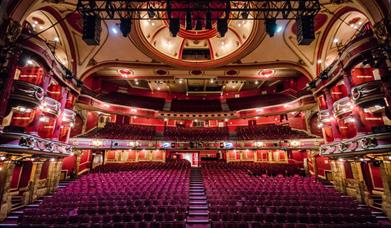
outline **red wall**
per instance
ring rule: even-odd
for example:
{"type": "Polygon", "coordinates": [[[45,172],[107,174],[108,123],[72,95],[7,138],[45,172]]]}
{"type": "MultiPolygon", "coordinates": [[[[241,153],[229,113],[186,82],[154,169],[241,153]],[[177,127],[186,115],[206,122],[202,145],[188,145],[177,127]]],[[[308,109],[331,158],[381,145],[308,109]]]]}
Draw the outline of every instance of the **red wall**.
{"type": "Polygon", "coordinates": [[[67,172],[67,175],[68,177],[73,170],[77,171],[76,170],[76,156],[72,155],[74,156],[69,156],[65,158],[64,158],[63,162],[62,169],[63,170],[67,172]]]}
{"type": "Polygon", "coordinates": [[[292,159],[299,162],[303,162],[305,157],[306,159],[308,156],[308,154],[306,150],[292,150],[292,154],[290,155],[292,155],[291,159],[292,159]]]}
{"type": "Polygon", "coordinates": [[[81,158],[80,159],[79,172],[81,172],[89,168],[91,155],[91,151],[89,150],[82,150],[81,158]]]}
{"type": "Polygon", "coordinates": [[[316,159],[316,163],[318,171],[318,175],[326,177],[325,176],[325,171],[331,171],[331,166],[329,161],[327,157],[319,156],[317,156],[316,159]]]}
{"type": "Polygon", "coordinates": [[[23,163],[23,167],[18,187],[21,188],[27,187],[30,181],[31,174],[32,168],[32,162],[30,161],[26,161],[24,162],[23,163]]]}
{"type": "Polygon", "coordinates": [[[40,175],[40,179],[46,179],[48,176],[48,174],[50,162],[48,160],[43,163],[40,175]]]}
{"type": "Polygon", "coordinates": [[[375,189],[383,189],[383,183],[382,181],[380,168],[379,166],[375,166],[372,164],[370,164],[370,171],[372,178],[372,182],[375,189]]]}
{"type": "Polygon", "coordinates": [[[97,126],[98,122],[98,116],[97,112],[88,112],[87,117],[86,131],[87,131],[97,126]]]}
{"type": "Polygon", "coordinates": [[[16,165],[14,168],[11,181],[10,186],[10,188],[17,188],[19,183],[20,176],[22,171],[22,165],[16,165]]]}

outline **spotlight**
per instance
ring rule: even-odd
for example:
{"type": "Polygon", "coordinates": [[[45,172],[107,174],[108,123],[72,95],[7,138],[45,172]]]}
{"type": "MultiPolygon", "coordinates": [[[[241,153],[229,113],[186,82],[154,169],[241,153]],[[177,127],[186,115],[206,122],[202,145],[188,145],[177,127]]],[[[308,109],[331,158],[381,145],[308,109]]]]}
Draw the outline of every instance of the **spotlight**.
{"type": "Polygon", "coordinates": [[[192,28],[192,24],[191,13],[192,12],[188,11],[186,13],[186,30],[191,30],[192,28]]]}
{"type": "Polygon", "coordinates": [[[246,19],[248,19],[249,13],[248,11],[243,11],[241,14],[242,19],[248,20],[246,19]]]}
{"type": "Polygon", "coordinates": [[[228,30],[228,23],[226,18],[221,19],[220,17],[217,21],[217,30],[221,37],[224,37],[226,33],[228,30]]]}
{"type": "Polygon", "coordinates": [[[269,19],[265,19],[265,21],[266,33],[270,36],[268,37],[273,37],[275,32],[276,32],[277,28],[277,26],[276,19],[274,18],[267,18],[269,19]]]}
{"type": "Polygon", "coordinates": [[[118,31],[116,27],[115,29],[114,25],[111,29],[112,33],[114,34],[118,34],[118,31]]]}
{"type": "Polygon", "coordinates": [[[121,18],[120,21],[120,31],[121,31],[123,36],[126,37],[128,36],[131,31],[131,19],[129,18],[121,18]]]}
{"type": "Polygon", "coordinates": [[[175,37],[176,37],[179,31],[180,27],[180,22],[179,18],[172,18],[171,20],[170,18],[169,25],[169,30],[172,36],[175,37]]]}
{"type": "Polygon", "coordinates": [[[205,29],[209,30],[212,29],[212,16],[210,11],[209,10],[206,14],[206,16],[205,29]]]}
{"type": "Polygon", "coordinates": [[[202,22],[201,18],[197,18],[196,23],[195,31],[196,30],[202,30],[202,22]]]}
{"type": "Polygon", "coordinates": [[[152,7],[149,7],[147,14],[148,14],[149,19],[151,19],[155,17],[156,15],[156,14],[153,9],[152,7]]]}

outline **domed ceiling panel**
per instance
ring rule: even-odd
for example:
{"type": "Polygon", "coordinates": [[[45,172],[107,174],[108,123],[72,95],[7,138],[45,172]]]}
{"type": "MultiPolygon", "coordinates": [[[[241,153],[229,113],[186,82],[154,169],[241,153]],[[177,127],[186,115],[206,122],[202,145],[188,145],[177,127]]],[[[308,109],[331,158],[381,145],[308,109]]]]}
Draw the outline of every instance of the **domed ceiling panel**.
{"type": "MultiPolygon", "coordinates": [[[[216,21],[212,21],[212,29],[205,29],[205,22],[204,18],[198,22],[196,19],[193,19],[191,29],[186,29],[185,18],[184,12],[175,12],[180,19],[180,28],[176,37],[172,36],[169,29],[168,22],[164,20],[141,20],[135,23],[135,33],[130,34],[136,45],[157,60],[177,66],[200,68],[214,67],[233,62],[249,53],[252,45],[257,46],[264,36],[264,30],[261,22],[253,20],[232,20],[228,21],[228,31],[222,38],[216,28],[216,21]],[[197,23],[203,24],[197,28],[197,23]]],[[[204,15],[198,15],[196,11],[191,13],[192,18],[199,18],[204,15]]],[[[148,18],[147,12],[143,17],[148,18]]],[[[180,8],[180,5],[175,6],[180,8]]]]}

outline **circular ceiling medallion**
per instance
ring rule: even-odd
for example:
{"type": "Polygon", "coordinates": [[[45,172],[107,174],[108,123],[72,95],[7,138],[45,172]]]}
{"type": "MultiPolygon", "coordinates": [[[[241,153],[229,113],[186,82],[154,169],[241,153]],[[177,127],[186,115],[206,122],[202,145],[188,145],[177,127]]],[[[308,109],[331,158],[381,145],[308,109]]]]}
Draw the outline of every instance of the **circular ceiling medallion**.
{"type": "MultiPolygon", "coordinates": [[[[251,19],[245,20],[228,20],[228,30],[222,38],[216,30],[216,21],[212,20],[212,29],[205,29],[205,14],[196,10],[191,12],[191,16],[192,20],[189,26],[186,22],[186,10],[182,11],[173,11],[180,20],[180,28],[177,35],[173,37],[169,29],[169,23],[165,20],[141,20],[134,25],[136,31],[131,33],[131,37],[134,44],[141,50],[155,59],[179,67],[201,69],[220,66],[246,56],[252,50],[250,47],[257,46],[265,36],[265,32],[263,23],[251,19]],[[191,29],[186,29],[187,25],[191,29]]],[[[225,8],[225,3],[214,2],[212,0],[210,4],[217,4],[215,7],[225,8]]],[[[176,3],[175,7],[179,8],[184,7],[184,3],[176,3]]],[[[212,18],[218,18],[218,15],[212,15],[212,18]]],[[[148,17],[147,11],[146,13],[142,16],[148,17]]],[[[163,15],[167,12],[161,12],[163,15]]],[[[190,0],[189,3],[194,4],[190,0]]],[[[238,15],[233,15],[234,18],[238,15]]],[[[215,12],[217,14],[222,12],[215,12]]]]}
{"type": "Polygon", "coordinates": [[[238,71],[232,69],[225,72],[227,73],[224,74],[231,76],[239,74],[238,73],[238,71]]]}
{"type": "Polygon", "coordinates": [[[121,68],[123,69],[119,69],[117,70],[118,72],[121,76],[122,77],[126,78],[132,75],[133,75],[133,71],[130,70],[126,68],[121,68]]]}
{"type": "Polygon", "coordinates": [[[166,75],[169,73],[165,70],[159,69],[160,70],[156,70],[156,74],[161,75],[166,75]]]}
{"type": "Polygon", "coordinates": [[[264,69],[260,71],[259,74],[260,77],[267,78],[274,76],[275,72],[275,70],[271,69],[264,69]]]}
{"type": "Polygon", "coordinates": [[[193,75],[201,75],[203,72],[204,71],[198,70],[192,70],[190,73],[193,75]]]}

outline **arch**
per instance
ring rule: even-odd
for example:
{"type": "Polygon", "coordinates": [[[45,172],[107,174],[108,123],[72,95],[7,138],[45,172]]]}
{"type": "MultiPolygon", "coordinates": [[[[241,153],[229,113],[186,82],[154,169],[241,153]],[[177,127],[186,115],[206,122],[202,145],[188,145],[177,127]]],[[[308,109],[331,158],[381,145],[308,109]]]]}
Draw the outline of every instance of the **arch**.
{"type": "MultiPolygon", "coordinates": [[[[339,29],[341,29],[341,25],[349,28],[349,26],[345,24],[345,20],[341,21],[340,19],[345,16],[347,19],[352,14],[360,15],[365,17],[367,22],[372,23],[369,17],[363,13],[359,9],[348,6],[341,9],[337,11],[328,23],[322,35],[317,52],[317,60],[321,60],[321,64],[317,64],[316,69],[317,76],[322,70],[328,66],[325,64],[330,64],[332,61],[329,60],[327,63],[325,61],[327,57],[327,53],[330,53],[330,51],[338,51],[335,49],[330,50],[329,48],[332,47],[336,48],[336,41],[333,47],[329,45],[333,43],[335,37],[333,35],[337,34],[337,33],[343,31],[339,29]]],[[[352,32],[350,38],[355,35],[355,28],[353,28],[351,32],[352,32]]],[[[344,36],[348,37],[350,33],[345,32],[344,36]]],[[[365,25],[362,20],[360,26],[365,25]]],[[[344,42],[350,40],[345,38],[344,42]]],[[[343,40],[342,43],[343,45],[343,40]]]]}

